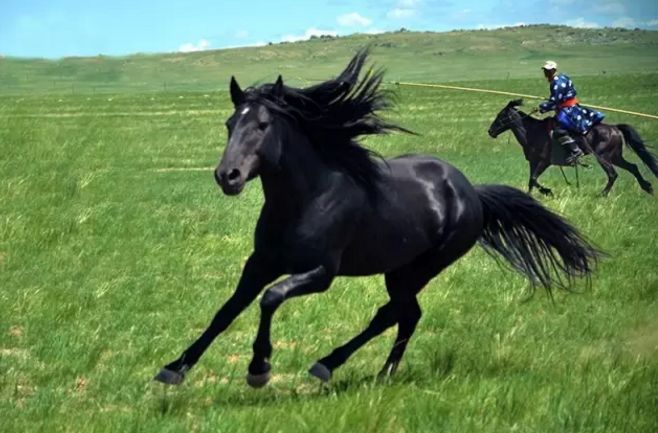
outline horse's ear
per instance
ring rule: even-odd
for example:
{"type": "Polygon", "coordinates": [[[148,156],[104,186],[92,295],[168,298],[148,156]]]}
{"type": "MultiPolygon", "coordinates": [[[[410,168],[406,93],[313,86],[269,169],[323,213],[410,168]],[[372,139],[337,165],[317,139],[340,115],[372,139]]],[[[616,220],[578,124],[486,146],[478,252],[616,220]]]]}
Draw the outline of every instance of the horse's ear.
{"type": "Polygon", "coordinates": [[[523,99],[514,99],[516,100],[512,100],[508,103],[507,108],[512,108],[523,105],[523,99]]]}
{"type": "Polygon", "coordinates": [[[233,103],[236,107],[240,105],[244,102],[245,98],[244,93],[237,82],[233,75],[230,82],[230,89],[231,99],[233,103]]]}
{"type": "Polygon", "coordinates": [[[284,95],[283,80],[281,75],[279,75],[276,81],[272,90],[272,94],[278,99],[283,98],[284,95]]]}

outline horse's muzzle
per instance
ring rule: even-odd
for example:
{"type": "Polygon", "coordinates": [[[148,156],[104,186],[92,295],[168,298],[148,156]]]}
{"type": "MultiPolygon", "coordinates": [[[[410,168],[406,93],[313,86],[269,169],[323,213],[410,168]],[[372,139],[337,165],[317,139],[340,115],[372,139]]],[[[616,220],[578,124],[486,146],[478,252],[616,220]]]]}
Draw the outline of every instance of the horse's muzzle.
{"type": "Polygon", "coordinates": [[[244,187],[245,183],[245,180],[240,170],[235,168],[228,170],[217,168],[214,172],[215,181],[226,195],[236,195],[240,193],[244,187]]]}

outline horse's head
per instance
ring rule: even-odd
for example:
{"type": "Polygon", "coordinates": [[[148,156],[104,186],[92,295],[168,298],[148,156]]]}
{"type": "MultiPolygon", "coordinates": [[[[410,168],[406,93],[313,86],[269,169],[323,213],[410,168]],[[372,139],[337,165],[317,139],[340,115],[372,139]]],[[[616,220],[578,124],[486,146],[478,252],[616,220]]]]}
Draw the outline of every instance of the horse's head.
{"type": "Polygon", "coordinates": [[[221,160],[214,173],[215,179],[226,195],[238,195],[242,190],[246,182],[260,175],[263,169],[277,166],[281,155],[282,142],[279,125],[283,120],[273,112],[276,100],[283,98],[283,82],[280,75],[275,84],[260,87],[268,89],[267,98],[261,97],[251,97],[249,90],[243,92],[234,77],[231,78],[230,93],[234,108],[234,112],[225,123],[228,130],[228,142],[221,160]]]}
{"type": "Polygon", "coordinates": [[[520,98],[509,102],[498,114],[488,129],[488,134],[493,138],[495,138],[502,133],[510,129],[516,125],[520,125],[521,120],[521,116],[515,107],[521,106],[523,102],[520,98]]]}

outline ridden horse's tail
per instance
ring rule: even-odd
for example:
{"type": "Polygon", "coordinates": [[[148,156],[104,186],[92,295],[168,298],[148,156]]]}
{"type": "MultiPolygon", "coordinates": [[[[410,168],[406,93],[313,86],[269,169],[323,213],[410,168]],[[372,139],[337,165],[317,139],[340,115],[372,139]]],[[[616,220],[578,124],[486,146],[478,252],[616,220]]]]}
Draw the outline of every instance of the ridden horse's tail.
{"type": "Polygon", "coordinates": [[[481,185],[475,187],[482,203],[484,219],[483,232],[479,241],[488,253],[498,259],[494,252],[499,253],[514,269],[527,277],[534,285],[541,284],[550,294],[553,287],[569,288],[575,277],[589,277],[602,253],[592,245],[573,227],[563,218],[547,209],[526,193],[511,187],[500,185],[481,185]]]}
{"type": "Polygon", "coordinates": [[[642,139],[635,129],[629,125],[623,124],[615,125],[622,133],[626,143],[640,158],[650,169],[657,178],[658,176],[658,161],[655,156],[647,149],[642,139]]]}

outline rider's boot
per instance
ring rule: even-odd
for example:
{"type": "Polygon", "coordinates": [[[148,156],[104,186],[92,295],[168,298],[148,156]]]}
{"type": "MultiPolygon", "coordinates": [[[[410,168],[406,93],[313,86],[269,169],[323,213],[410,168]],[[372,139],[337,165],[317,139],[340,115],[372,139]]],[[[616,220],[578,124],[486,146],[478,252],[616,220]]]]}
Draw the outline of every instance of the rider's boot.
{"type": "Polygon", "coordinates": [[[567,135],[568,136],[561,137],[560,141],[562,145],[568,147],[571,153],[567,158],[566,161],[568,164],[572,165],[576,163],[578,158],[584,155],[584,153],[573,138],[567,135]]]}

